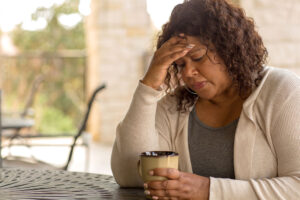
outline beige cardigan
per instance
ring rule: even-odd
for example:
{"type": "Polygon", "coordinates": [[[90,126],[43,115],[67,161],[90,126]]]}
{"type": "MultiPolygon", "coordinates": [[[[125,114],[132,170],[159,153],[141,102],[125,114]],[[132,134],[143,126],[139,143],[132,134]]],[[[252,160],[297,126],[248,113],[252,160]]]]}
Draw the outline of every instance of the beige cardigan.
{"type": "MultiPolygon", "coordinates": [[[[234,144],[234,167],[236,179],[214,178],[210,176],[210,200],[233,200],[260,199],[267,200],[284,199],[293,200],[300,199],[300,78],[293,73],[286,70],[266,67],[264,71],[264,77],[262,81],[244,103],[236,132],[234,144]]],[[[117,128],[117,133],[111,160],[111,166],[115,179],[121,186],[128,187],[143,186],[137,170],[137,163],[140,152],[154,150],[169,150],[176,151],[180,154],[179,169],[186,172],[192,172],[191,164],[188,147],[188,121],[189,113],[181,113],[176,110],[176,103],[174,97],[166,96],[161,99],[163,92],[155,90],[139,82],[129,110],[124,119],[117,128]]]]}

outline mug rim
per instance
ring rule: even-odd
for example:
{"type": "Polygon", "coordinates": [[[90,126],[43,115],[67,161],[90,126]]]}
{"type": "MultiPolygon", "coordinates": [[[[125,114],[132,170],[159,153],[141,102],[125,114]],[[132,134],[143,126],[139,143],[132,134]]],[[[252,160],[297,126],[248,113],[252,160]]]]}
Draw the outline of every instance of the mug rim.
{"type": "Polygon", "coordinates": [[[147,151],[143,152],[139,155],[142,157],[162,157],[167,156],[165,157],[170,156],[176,156],[180,155],[176,152],[172,151],[147,151]],[[156,153],[159,155],[154,155],[151,153],[156,153]],[[148,152],[148,156],[147,154],[148,152]]]}

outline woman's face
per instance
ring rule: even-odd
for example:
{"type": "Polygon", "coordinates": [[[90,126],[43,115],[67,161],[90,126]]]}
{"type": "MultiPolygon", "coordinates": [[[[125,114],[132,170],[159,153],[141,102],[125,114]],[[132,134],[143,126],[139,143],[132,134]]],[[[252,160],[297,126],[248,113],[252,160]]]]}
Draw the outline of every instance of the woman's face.
{"type": "Polygon", "coordinates": [[[224,94],[232,85],[232,81],[227,72],[226,67],[222,59],[214,52],[207,50],[207,47],[200,42],[196,37],[190,36],[186,36],[186,40],[183,41],[196,46],[188,52],[185,56],[175,61],[181,73],[182,79],[186,85],[188,87],[197,93],[201,99],[212,100],[216,99],[224,94]]]}

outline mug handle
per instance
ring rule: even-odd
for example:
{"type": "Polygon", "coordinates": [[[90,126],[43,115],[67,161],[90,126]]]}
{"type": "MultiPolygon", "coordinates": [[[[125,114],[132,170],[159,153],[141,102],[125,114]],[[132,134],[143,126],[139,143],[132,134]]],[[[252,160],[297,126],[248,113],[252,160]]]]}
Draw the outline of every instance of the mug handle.
{"type": "Polygon", "coordinates": [[[139,159],[137,163],[138,172],[140,176],[141,178],[142,176],[142,172],[141,168],[140,164],[141,166],[140,161],[139,159]]]}

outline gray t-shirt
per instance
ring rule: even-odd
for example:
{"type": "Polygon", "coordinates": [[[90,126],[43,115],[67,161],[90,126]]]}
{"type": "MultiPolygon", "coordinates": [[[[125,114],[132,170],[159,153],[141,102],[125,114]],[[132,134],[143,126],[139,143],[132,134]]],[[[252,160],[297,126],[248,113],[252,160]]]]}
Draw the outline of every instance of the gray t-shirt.
{"type": "Polygon", "coordinates": [[[226,178],[230,178],[234,179],[233,152],[234,138],[237,125],[238,119],[224,127],[218,128],[209,127],[201,122],[197,116],[195,107],[190,114],[188,128],[188,135],[189,149],[193,173],[203,176],[209,177],[226,178]]]}

